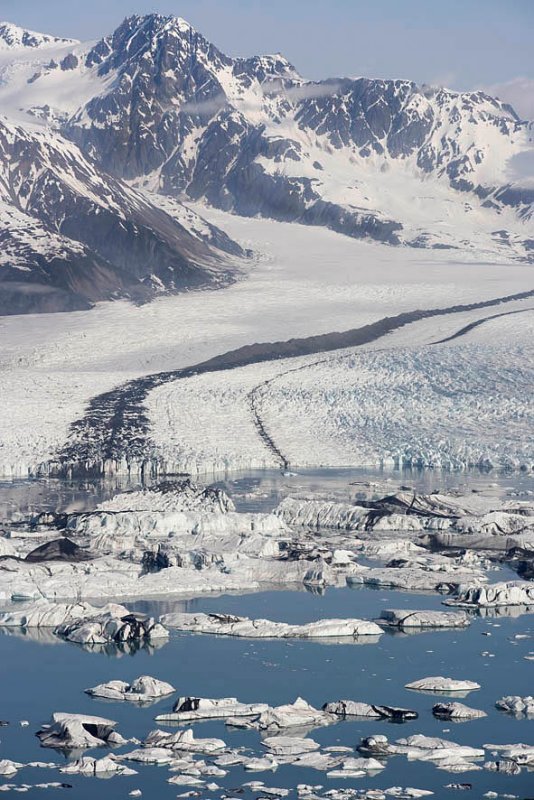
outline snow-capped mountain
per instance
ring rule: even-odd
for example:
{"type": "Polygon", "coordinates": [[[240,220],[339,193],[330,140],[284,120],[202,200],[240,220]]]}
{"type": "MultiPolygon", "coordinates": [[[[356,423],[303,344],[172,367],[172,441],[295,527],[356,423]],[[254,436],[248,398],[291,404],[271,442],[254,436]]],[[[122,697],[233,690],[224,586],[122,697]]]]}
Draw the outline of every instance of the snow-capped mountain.
{"type": "MultiPolygon", "coordinates": [[[[513,178],[513,160],[533,147],[533,124],[519,119],[511,107],[481,92],[460,93],[418,85],[408,80],[339,79],[307,82],[281,54],[231,59],[180,18],[152,14],[129,17],[110,35],[96,43],[72,44],[53,39],[46,48],[37,47],[30,57],[18,55],[0,59],[0,103],[4,112],[19,122],[16,135],[24,138],[29,127],[55,130],[55,143],[68,151],[77,144],[103,183],[80,206],[92,203],[113,216],[116,192],[129,193],[121,181],[167,197],[200,200],[242,215],[262,215],[285,221],[327,226],[341,233],[395,245],[455,249],[479,258],[534,260],[533,208],[534,190],[513,178]]],[[[62,219],[63,209],[70,204],[72,186],[65,194],[48,192],[47,206],[32,215],[56,234],[70,235],[70,222],[62,219]],[[62,220],[56,231],[49,219],[62,220]]],[[[135,225],[151,228],[156,210],[135,196],[135,225]]],[[[18,42],[24,35],[7,34],[5,38],[18,42]]],[[[66,190],[58,171],[54,179],[66,190]]],[[[83,240],[83,245],[92,248],[95,243],[83,240]]],[[[31,133],[34,142],[43,134],[31,133]]],[[[17,213],[26,210],[18,201],[17,213]]]]}
{"type": "Polygon", "coordinates": [[[233,252],[239,250],[225,236],[176,203],[170,214],[155,206],[140,193],[102,171],[82,154],[75,144],[48,130],[29,131],[0,119],[0,313],[87,308],[94,301],[116,297],[144,300],[161,291],[216,285],[230,278],[230,270],[222,266],[222,250],[233,252]]]}
{"type": "Polygon", "coordinates": [[[23,48],[37,48],[50,47],[60,45],[73,45],[79,42],[74,39],[66,39],[36,32],[31,30],[25,29],[11,23],[5,22],[0,24],[0,51],[11,50],[23,48]]]}

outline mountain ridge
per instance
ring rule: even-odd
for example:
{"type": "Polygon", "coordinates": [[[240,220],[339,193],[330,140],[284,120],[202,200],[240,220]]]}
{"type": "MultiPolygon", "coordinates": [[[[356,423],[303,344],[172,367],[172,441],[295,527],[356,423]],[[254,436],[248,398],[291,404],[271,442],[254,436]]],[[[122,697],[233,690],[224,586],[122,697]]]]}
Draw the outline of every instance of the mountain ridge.
{"type": "Polygon", "coordinates": [[[58,37],[48,34],[38,32],[24,28],[9,22],[0,20],[0,51],[22,48],[41,48],[60,44],[69,45],[74,45],[80,42],[76,39],[58,37]]]}
{"type": "MultiPolygon", "coordinates": [[[[104,183],[121,182],[154,193],[145,212],[154,225],[159,194],[179,200],[200,201],[237,214],[326,227],[342,234],[390,245],[455,251],[482,259],[534,262],[534,233],[531,224],[534,207],[534,189],[508,177],[508,163],[533,148],[533,124],[520,119],[512,107],[480,91],[460,92],[426,86],[404,79],[335,78],[308,82],[282,54],[233,58],[226,55],[182,18],[157,14],[128,16],[114,31],[93,44],[54,39],[44,47],[32,47],[32,60],[15,57],[0,63],[0,101],[23,131],[44,129],[73,146],[101,173],[104,183]]],[[[239,247],[216,234],[208,246],[239,254],[239,247]]],[[[59,232],[47,218],[49,233],[64,234],[68,226],[62,221],[59,232]]],[[[124,252],[114,254],[115,268],[128,259],[124,252]]],[[[168,275],[158,289],[177,289],[168,275]]],[[[6,227],[13,230],[13,208],[6,227]]],[[[17,250],[10,233],[11,249],[17,250]]]]}

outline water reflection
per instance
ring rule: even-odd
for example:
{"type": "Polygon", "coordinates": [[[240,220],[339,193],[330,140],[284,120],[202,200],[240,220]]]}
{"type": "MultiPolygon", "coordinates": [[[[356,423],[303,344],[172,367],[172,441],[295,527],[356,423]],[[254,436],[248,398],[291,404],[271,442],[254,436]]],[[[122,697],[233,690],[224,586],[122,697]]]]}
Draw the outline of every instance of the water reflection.
{"type": "Polygon", "coordinates": [[[140,652],[146,655],[153,655],[168,643],[168,638],[158,638],[149,642],[143,639],[117,643],[100,643],[86,644],[71,642],[56,635],[53,628],[37,627],[28,628],[14,627],[0,627],[0,635],[14,637],[42,645],[63,645],[77,648],[91,654],[104,655],[113,658],[121,658],[125,656],[133,656],[140,652]]]}

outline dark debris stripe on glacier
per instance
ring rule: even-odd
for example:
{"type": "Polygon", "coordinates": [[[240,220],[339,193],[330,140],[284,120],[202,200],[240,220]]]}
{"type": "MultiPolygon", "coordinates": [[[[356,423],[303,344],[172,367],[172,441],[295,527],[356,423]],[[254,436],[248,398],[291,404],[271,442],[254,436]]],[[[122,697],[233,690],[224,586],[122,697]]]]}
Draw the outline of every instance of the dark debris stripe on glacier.
{"type": "Polygon", "coordinates": [[[463,336],[482,325],[490,321],[504,317],[534,311],[534,308],[529,308],[525,309],[519,309],[485,317],[474,321],[464,326],[453,334],[445,338],[431,343],[431,345],[436,345],[446,343],[454,340],[463,336]]]}
{"type": "MultiPolygon", "coordinates": [[[[256,343],[232,350],[195,365],[179,369],[151,374],[128,382],[91,400],[83,418],[75,422],[71,427],[69,440],[49,466],[50,471],[58,474],[75,472],[104,473],[111,465],[125,462],[138,470],[153,469],[157,463],[157,450],[150,438],[150,424],[144,402],[149,392],[163,384],[213,372],[221,372],[264,362],[294,358],[361,346],[374,341],[406,325],[429,318],[494,307],[506,303],[534,298],[534,289],[516,294],[468,304],[460,304],[450,307],[404,312],[358,328],[277,342],[256,343]]],[[[259,434],[267,448],[278,460],[282,468],[287,468],[288,460],[279,450],[263,422],[250,394],[252,416],[259,434]]],[[[466,326],[456,335],[467,332],[470,326],[466,326]]]]}

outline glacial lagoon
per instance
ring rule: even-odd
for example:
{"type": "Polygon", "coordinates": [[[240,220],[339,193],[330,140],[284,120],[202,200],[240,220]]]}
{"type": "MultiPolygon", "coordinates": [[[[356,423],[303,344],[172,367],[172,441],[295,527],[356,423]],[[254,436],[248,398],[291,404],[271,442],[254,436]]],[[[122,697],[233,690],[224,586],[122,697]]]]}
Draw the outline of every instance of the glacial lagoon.
{"type": "MultiPolygon", "coordinates": [[[[288,640],[253,640],[174,632],[157,646],[134,649],[84,647],[61,641],[46,631],[4,630],[1,639],[0,719],[9,723],[0,730],[0,758],[22,762],[43,761],[64,764],[70,755],[41,748],[35,734],[55,711],[94,714],[115,720],[122,736],[143,739],[153,728],[174,729],[153,720],[156,714],[170,711],[176,694],[148,706],[92,699],[82,690],[113,679],[129,681],[146,674],[171,683],[179,695],[215,698],[233,696],[244,702],[265,702],[272,706],[293,702],[299,695],[318,709],[326,702],[343,698],[416,710],[420,718],[402,724],[374,719],[348,719],[309,731],[308,736],[324,747],[356,747],[363,737],[384,733],[390,742],[418,733],[476,747],[517,743],[534,744],[533,720],[518,718],[495,709],[495,702],[505,695],[530,695],[533,690],[534,617],[521,608],[500,608],[472,614],[472,624],[464,629],[385,633],[376,641],[344,642],[288,640]],[[433,674],[475,680],[481,688],[457,699],[487,713],[487,717],[459,723],[435,719],[430,709],[444,696],[404,689],[407,682],[433,674]]],[[[459,788],[444,788],[450,784],[472,784],[466,796],[479,799],[489,792],[521,798],[532,797],[534,776],[524,767],[514,776],[483,769],[452,774],[433,765],[397,755],[384,760],[386,767],[378,774],[349,779],[329,778],[324,771],[283,764],[273,772],[248,772],[241,766],[230,767],[226,776],[215,778],[219,790],[168,784],[169,768],[129,763],[139,774],[102,779],[60,774],[57,770],[26,767],[2,782],[17,785],[60,781],[73,789],[29,790],[28,797],[65,795],[82,799],[127,797],[132,790],[141,790],[144,798],[173,798],[194,790],[201,797],[266,797],[260,788],[241,788],[250,781],[263,781],[266,787],[290,788],[294,798],[297,784],[320,785],[319,796],[331,790],[413,787],[434,792],[436,798],[457,797],[459,788]]],[[[230,594],[175,601],[134,600],[127,608],[158,616],[173,611],[218,612],[299,624],[323,618],[352,617],[376,619],[384,608],[444,609],[442,595],[367,588],[333,588],[307,590],[300,586],[293,591],[282,589],[246,594],[230,594]]],[[[286,478],[275,473],[247,475],[219,481],[231,494],[239,510],[269,510],[298,482],[310,490],[343,493],[349,482],[374,480],[370,474],[341,471],[328,474],[317,472],[286,478]]],[[[38,507],[58,510],[68,504],[89,507],[126,486],[93,483],[90,495],[86,483],[39,481],[1,485],[3,518],[38,507]]],[[[476,489],[494,482],[523,494],[530,492],[531,480],[527,476],[449,475],[412,472],[390,475],[395,487],[404,482],[429,492],[438,486],[466,484],[476,489]]],[[[221,737],[231,749],[242,748],[251,755],[264,755],[259,731],[234,729],[219,721],[194,722],[195,737],[221,737]]],[[[490,580],[512,580],[517,577],[506,565],[491,574],[490,580]]],[[[102,758],[106,751],[101,748],[83,754],[102,758]]],[[[481,761],[497,760],[489,747],[481,761]]],[[[134,749],[131,744],[113,751],[118,754],[134,749]]]]}

